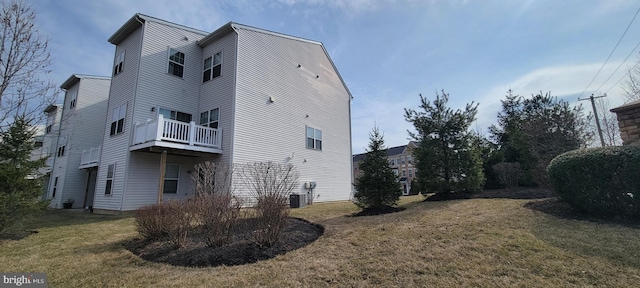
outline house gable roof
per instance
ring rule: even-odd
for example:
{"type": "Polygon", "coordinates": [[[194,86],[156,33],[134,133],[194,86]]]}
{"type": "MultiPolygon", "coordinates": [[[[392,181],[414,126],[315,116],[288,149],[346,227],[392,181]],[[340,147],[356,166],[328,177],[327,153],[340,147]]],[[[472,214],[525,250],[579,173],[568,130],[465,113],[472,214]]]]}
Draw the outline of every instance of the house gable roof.
{"type": "Polygon", "coordinates": [[[221,38],[232,32],[237,32],[238,29],[243,29],[278,37],[304,42],[315,45],[319,45],[332,66],[333,69],[343,85],[350,98],[354,98],[353,97],[345,82],[328,53],[322,42],[312,40],[303,38],[280,33],[233,22],[229,22],[222,26],[198,41],[198,45],[203,48],[221,38]]]}
{"type": "Polygon", "coordinates": [[[147,21],[154,22],[177,28],[189,31],[204,36],[208,34],[207,32],[178,24],[174,23],[150,16],[139,13],[137,13],[133,16],[110,37],[108,38],[108,42],[117,45],[125,39],[133,32],[137,29],[142,26],[143,23],[147,21]]]}
{"type": "Polygon", "coordinates": [[[68,79],[64,81],[60,87],[62,89],[66,90],[72,87],[78,82],[82,79],[94,79],[105,80],[109,80],[112,78],[105,76],[88,75],[80,74],[72,74],[68,79]]]}

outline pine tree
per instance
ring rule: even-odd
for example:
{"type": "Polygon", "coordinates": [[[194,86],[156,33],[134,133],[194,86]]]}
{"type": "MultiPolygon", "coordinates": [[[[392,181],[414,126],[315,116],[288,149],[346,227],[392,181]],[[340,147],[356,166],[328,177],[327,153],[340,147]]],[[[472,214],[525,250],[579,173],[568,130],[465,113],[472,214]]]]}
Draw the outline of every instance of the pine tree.
{"type": "Polygon", "coordinates": [[[35,147],[34,139],[35,131],[33,126],[23,117],[17,117],[7,130],[0,132],[0,235],[20,228],[24,221],[44,208],[47,203],[37,199],[42,191],[42,183],[38,176],[38,170],[43,167],[46,159],[31,160],[31,154],[35,147]]]}
{"type": "Polygon", "coordinates": [[[414,140],[419,143],[414,152],[415,165],[418,170],[417,177],[420,181],[423,192],[447,193],[459,191],[475,192],[481,190],[485,179],[482,173],[482,160],[479,155],[478,148],[473,145],[473,138],[469,129],[470,125],[474,121],[477,110],[477,104],[467,104],[464,110],[454,110],[447,107],[448,95],[442,90],[442,95],[436,94],[436,99],[432,102],[420,95],[422,112],[411,109],[405,109],[405,119],[413,124],[418,133],[409,133],[414,140]]]}
{"type": "Polygon", "coordinates": [[[357,200],[356,204],[363,209],[380,209],[386,206],[392,206],[396,204],[402,194],[402,190],[397,175],[394,174],[389,164],[384,143],[384,138],[377,127],[374,127],[369,137],[370,141],[367,154],[359,167],[362,172],[355,185],[357,190],[354,196],[357,200]]]}

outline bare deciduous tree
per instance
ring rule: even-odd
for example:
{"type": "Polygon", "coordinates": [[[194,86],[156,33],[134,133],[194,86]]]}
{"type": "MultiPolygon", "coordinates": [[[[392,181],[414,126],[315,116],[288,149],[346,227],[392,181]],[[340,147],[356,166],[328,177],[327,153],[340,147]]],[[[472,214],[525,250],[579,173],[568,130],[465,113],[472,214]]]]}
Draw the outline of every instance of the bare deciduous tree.
{"type": "Polygon", "coordinates": [[[626,102],[632,102],[640,99],[640,61],[633,66],[628,70],[628,75],[626,79],[623,83],[623,93],[626,98],[626,102]]]}
{"type": "MultiPolygon", "coordinates": [[[[605,98],[599,98],[595,100],[595,102],[597,111],[599,118],[603,136],[604,141],[606,145],[613,146],[621,145],[622,143],[619,130],[617,117],[615,113],[608,111],[612,108],[609,100],[605,98]]],[[[594,122],[593,126],[596,126],[594,122]]],[[[593,129],[597,129],[596,127],[593,129]]]]}
{"type": "Polygon", "coordinates": [[[503,162],[492,165],[492,168],[496,174],[499,182],[507,188],[511,188],[519,186],[519,181],[521,174],[522,170],[521,168],[521,164],[517,162],[503,162]]]}
{"type": "Polygon", "coordinates": [[[43,115],[42,110],[56,98],[58,92],[53,82],[46,77],[51,71],[49,67],[51,63],[50,55],[48,51],[48,38],[41,35],[36,24],[36,14],[33,7],[19,0],[11,0],[10,2],[2,1],[0,20],[2,24],[0,51],[0,130],[10,124],[16,115],[21,115],[32,123],[38,122],[43,115]]]}

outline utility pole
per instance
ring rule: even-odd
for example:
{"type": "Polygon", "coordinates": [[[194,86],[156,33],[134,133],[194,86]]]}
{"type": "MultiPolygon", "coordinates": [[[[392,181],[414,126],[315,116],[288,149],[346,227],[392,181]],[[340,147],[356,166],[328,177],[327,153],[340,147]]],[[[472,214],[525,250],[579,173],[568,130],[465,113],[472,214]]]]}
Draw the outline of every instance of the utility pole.
{"type": "Polygon", "coordinates": [[[603,137],[601,128],[598,115],[595,104],[594,99],[606,97],[606,93],[603,95],[594,97],[593,93],[589,98],[581,99],[577,99],[580,101],[590,100],[592,105],[593,110],[598,131],[602,147],[606,146],[605,145],[604,139],[603,137]]]}

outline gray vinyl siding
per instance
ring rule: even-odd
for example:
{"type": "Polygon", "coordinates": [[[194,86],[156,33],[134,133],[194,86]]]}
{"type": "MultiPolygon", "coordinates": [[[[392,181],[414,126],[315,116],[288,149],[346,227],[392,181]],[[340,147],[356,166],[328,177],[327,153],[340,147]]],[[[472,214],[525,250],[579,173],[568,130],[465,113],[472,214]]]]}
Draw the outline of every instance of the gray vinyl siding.
{"type": "Polygon", "coordinates": [[[221,76],[202,83],[203,62],[201,61],[199,70],[200,82],[198,86],[201,86],[198,118],[198,122],[200,113],[216,108],[220,109],[219,127],[222,131],[222,148],[223,152],[221,157],[217,158],[220,162],[230,163],[232,141],[234,133],[233,128],[233,101],[235,93],[235,88],[234,83],[237,57],[236,52],[237,35],[234,33],[230,33],[217,41],[207,46],[202,49],[202,59],[209,57],[218,52],[222,51],[222,58],[221,76]]]}
{"type": "Polygon", "coordinates": [[[52,207],[62,207],[61,203],[70,199],[74,200],[74,207],[82,207],[85,195],[87,172],[78,168],[80,164],[83,150],[88,150],[92,147],[100,147],[102,140],[102,131],[106,114],[110,80],[94,78],[81,78],[79,82],[66,90],[60,136],[66,138],[65,155],[56,159],[56,164],[54,168],[54,174],[59,177],[56,196],[52,201],[52,207]],[[76,93],[76,107],[71,109],[70,104],[74,93],[76,93]]]}
{"type": "MultiPolygon", "coordinates": [[[[134,210],[147,205],[156,204],[157,200],[159,185],[161,154],[153,153],[131,152],[130,171],[129,178],[137,180],[128,182],[123,211],[134,210]]],[[[193,195],[189,171],[193,170],[196,158],[183,156],[171,155],[167,155],[167,164],[176,164],[180,167],[179,171],[178,194],[163,194],[163,202],[173,200],[184,199],[193,195]]]]}
{"type": "Polygon", "coordinates": [[[204,36],[158,23],[145,21],[144,42],[142,47],[139,80],[138,84],[133,122],[143,122],[157,117],[158,108],[152,112],[150,108],[158,106],[191,114],[195,121],[199,112],[198,103],[201,81],[202,52],[196,41],[204,36]],[[170,47],[184,53],[185,57],[184,74],[182,78],[168,74],[168,51],[170,47]]]}
{"type": "MultiPolygon", "coordinates": [[[[342,200],[348,200],[351,192],[351,176],[350,117],[349,113],[350,97],[347,91],[321,45],[238,28],[238,54],[233,154],[233,163],[246,163],[258,161],[274,161],[280,163],[288,162],[294,164],[300,173],[300,184],[306,181],[317,181],[315,192],[317,202],[342,200]],[[322,151],[306,149],[305,126],[309,126],[322,130],[322,151]],[[273,97],[274,103],[269,102],[269,97],[273,97]]],[[[305,189],[300,185],[298,192],[306,193],[305,189]]]]}
{"type": "Polygon", "coordinates": [[[110,210],[121,210],[122,197],[124,189],[129,151],[130,138],[132,131],[132,114],[138,74],[138,69],[140,57],[141,37],[144,27],[140,27],[121,43],[117,46],[113,57],[125,50],[125,58],[122,72],[117,75],[112,77],[107,110],[105,119],[102,149],[99,164],[94,201],[94,208],[110,210]],[[116,134],[112,136],[110,134],[110,126],[112,117],[113,109],[123,104],[127,104],[127,109],[123,133],[116,134]],[[105,195],[106,178],[108,165],[116,163],[115,176],[114,174],[112,193],[111,195],[105,195]]]}

